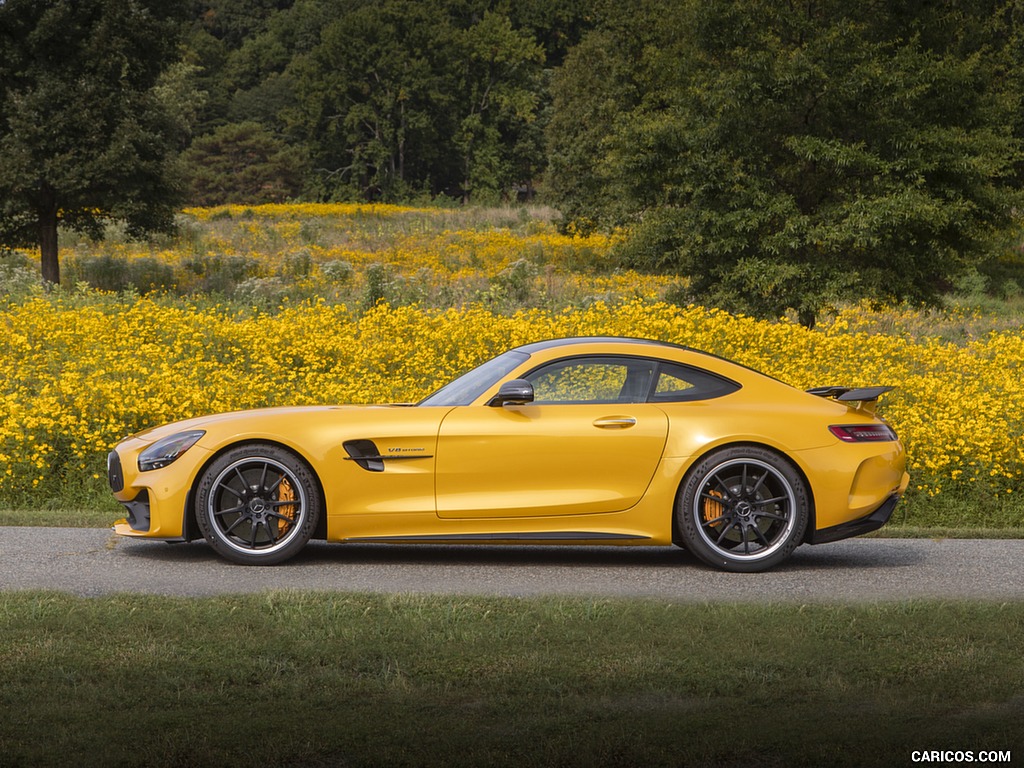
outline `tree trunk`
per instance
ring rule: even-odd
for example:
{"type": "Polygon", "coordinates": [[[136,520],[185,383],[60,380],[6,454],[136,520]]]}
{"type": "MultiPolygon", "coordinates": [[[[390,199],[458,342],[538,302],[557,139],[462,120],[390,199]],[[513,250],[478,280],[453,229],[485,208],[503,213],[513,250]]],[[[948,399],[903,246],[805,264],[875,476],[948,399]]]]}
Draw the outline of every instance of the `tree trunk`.
{"type": "Polygon", "coordinates": [[[398,155],[399,159],[398,166],[398,176],[399,180],[404,186],[405,166],[405,141],[407,124],[404,100],[400,102],[400,132],[398,140],[398,155]]]}
{"type": "Polygon", "coordinates": [[[38,210],[39,218],[39,236],[41,259],[41,271],[44,282],[51,285],[59,285],[60,277],[58,250],[58,211],[55,194],[48,188],[42,193],[43,201],[38,210]]]}
{"type": "Polygon", "coordinates": [[[470,173],[471,169],[472,147],[472,140],[466,148],[465,155],[463,159],[463,171],[464,179],[462,193],[462,205],[468,205],[470,201],[471,191],[471,178],[470,173]]]}

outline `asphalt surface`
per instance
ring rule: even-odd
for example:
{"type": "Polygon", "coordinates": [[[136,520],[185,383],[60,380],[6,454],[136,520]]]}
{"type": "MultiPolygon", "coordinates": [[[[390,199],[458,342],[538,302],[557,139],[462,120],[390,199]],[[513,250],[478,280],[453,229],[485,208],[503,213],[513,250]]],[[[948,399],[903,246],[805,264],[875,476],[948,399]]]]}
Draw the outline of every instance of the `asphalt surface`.
{"type": "Polygon", "coordinates": [[[272,590],[300,590],[510,596],[554,595],[656,598],[688,602],[774,602],[803,603],[895,601],[915,598],[1024,600],[1024,540],[958,540],[858,539],[798,549],[788,562],[768,573],[751,575],[728,574],[705,568],[686,552],[674,548],[403,546],[312,543],[292,561],[273,567],[241,567],[222,560],[205,543],[173,544],[121,538],[104,529],[0,527],[0,590],[55,590],[85,596],[131,593],[190,596],[248,593],[272,590]]]}

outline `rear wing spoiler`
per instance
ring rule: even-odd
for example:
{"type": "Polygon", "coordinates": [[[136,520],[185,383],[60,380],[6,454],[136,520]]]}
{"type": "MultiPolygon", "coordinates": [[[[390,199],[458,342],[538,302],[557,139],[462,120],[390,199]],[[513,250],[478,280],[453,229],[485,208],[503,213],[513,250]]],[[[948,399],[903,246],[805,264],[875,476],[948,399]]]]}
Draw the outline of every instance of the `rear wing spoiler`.
{"type": "Polygon", "coordinates": [[[806,390],[810,394],[833,399],[844,403],[857,402],[876,402],[880,396],[894,389],[890,386],[879,386],[860,388],[834,387],[819,387],[806,390]]]}
{"type": "Polygon", "coordinates": [[[808,393],[840,402],[870,415],[875,414],[879,397],[888,392],[892,391],[895,387],[883,386],[859,388],[837,387],[820,387],[807,390],[808,393]]]}

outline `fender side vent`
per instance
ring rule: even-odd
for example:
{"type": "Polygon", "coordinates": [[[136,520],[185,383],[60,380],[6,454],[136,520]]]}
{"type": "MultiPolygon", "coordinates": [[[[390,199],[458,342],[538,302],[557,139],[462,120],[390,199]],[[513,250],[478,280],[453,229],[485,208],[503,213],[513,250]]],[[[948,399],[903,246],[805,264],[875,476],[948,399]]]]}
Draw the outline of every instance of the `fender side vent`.
{"type": "Polygon", "coordinates": [[[359,466],[365,470],[373,472],[383,472],[385,468],[384,462],[376,445],[371,440],[352,440],[344,442],[343,446],[350,458],[359,466]]]}

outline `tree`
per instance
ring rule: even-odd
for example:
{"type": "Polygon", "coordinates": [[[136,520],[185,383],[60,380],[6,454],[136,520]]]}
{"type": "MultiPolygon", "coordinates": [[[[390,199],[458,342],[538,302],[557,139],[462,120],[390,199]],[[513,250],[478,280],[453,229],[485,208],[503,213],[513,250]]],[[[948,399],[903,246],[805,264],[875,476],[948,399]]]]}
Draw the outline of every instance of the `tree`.
{"type": "Polygon", "coordinates": [[[460,118],[454,142],[461,155],[463,172],[462,197],[468,203],[471,196],[490,193],[491,198],[497,195],[512,176],[512,153],[508,151],[508,136],[526,134],[526,127],[535,121],[538,104],[538,78],[544,53],[527,32],[515,30],[507,17],[490,11],[484,13],[480,21],[459,34],[458,50],[463,69],[459,81],[459,98],[456,103],[460,118]]]}
{"type": "Polygon", "coordinates": [[[184,40],[187,60],[199,66],[201,88],[209,94],[200,122],[200,133],[207,133],[229,122],[239,123],[254,120],[277,132],[283,127],[279,112],[294,103],[294,85],[281,75],[294,55],[305,52],[319,37],[319,31],[334,17],[328,0],[300,0],[294,4],[289,0],[209,0],[198,6],[199,14],[189,27],[184,40]]]}
{"type": "Polygon", "coordinates": [[[450,116],[453,95],[450,81],[446,76],[445,57],[450,55],[451,33],[444,10],[437,5],[409,0],[385,0],[381,2],[352,2],[324,27],[319,44],[307,54],[296,59],[287,71],[296,83],[299,104],[290,116],[291,129],[310,145],[314,167],[322,181],[321,196],[392,200],[404,197],[450,162],[444,154],[449,151],[453,129],[450,116]]]}
{"type": "Polygon", "coordinates": [[[206,206],[230,203],[247,204],[276,203],[297,196],[303,185],[305,163],[300,151],[287,145],[257,123],[228,124],[209,135],[197,139],[183,155],[189,182],[189,202],[194,205],[206,206]]]}
{"type": "Polygon", "coordinates": [[[276,12],[291,6],[291,0],[206,0],[193,5],[199,10],[199,21],[215,37],[226,41],[231,47],[236,48],[262,31],[276,12]]]}
{"type": "Polygon", "coordinates": [[[0,243],[10,247],[40,247],[44,281],[59,283],[58,225],[99,237],[108,221],[123,221],[131,236],[172,228],[177,189],[172,180],[170,155],[181,124],[161,101],[160,76],[177,55],[176,42],[186,10],[185,0],[5,0],[0,5],[0,243]]]}
{"type": "Polygon", "coordinates": [[[546,168],[544,126],[550,113],[549,74],[596,19],[592,0],[259,0],[201,0],[186,38],[186,62],[199,69],[195,82],[207,99],[197,122],[199,135],[207,135],[226,125],[254,121],[308,156],[306,195],[326,199],[342,198],[404,200],[424,194],[492,201],[515,187],[529,195],[546,168]]]}
{"type": "Polygon", "coordinates": [[[617,120],[635,108],[634,57],[640,54],[621,29],[602,28],[587,35],[555,73],[552,84],[552,117],[547,127],[548,139],[547,155],[549,164],[547,186],[566,219],[575,231],[588,232],[602,223],[618,224],[626,219],[615,215],[617,205],[624,203],[615,187],[610,165],[617,120]]]}
{"type": "MultiPolygon", "coordinates": [[[[296,103],[287,113],[289,131],[309,146],[314,168],[321,180],[320,196],[395,200],[422,192],[470,198],[495,197],[518,182],[533,181],[521,176],[542,165],[543,145],[536,123],[542,98],[544,53],[529,30],[515,26],[510,14],[489,10],[487,2],[396,0],[353,0],[337,4],[336,13],[323,27],[318,44],[296,56],[283,73],[295,85],[296,103]]],[[[269,39],[252,46],[252,55],[274,49],[269,39]]],[[[289,25],[273,22],[270,29],[284,31],[289,25]]],[[[305,7],[297,2],[289,15],[297,15],[305,7]]]]}
{"type": "MultiPolygon", "coordinates": [[[[590,171],[606,183],[603,199],[583,182],[561,192],[568,209],[590,212],[605,223],[630,224],[633,234],[623,252],[634,265],[680,272],[690,278],[689,299],[768,317],[794,309],[804,324],[813,325],[820,310],[839,300],[863,298],[931,303],[1000,235],[1015,225],[1020,204],[1021,118],[1020,44],[1015,4],[988,0],[973,3],[819,0],[780,4],[767,0],[696,0],[683,4],[646,2],[648,28],[640,45],[628,38],[609,53],[617,67],[626,69],[631,102],[577,153],[595,152],[590,171]]],[[[568,57],[567,69],[575,56],[594,53],[583,46],[568,57]]]]}

